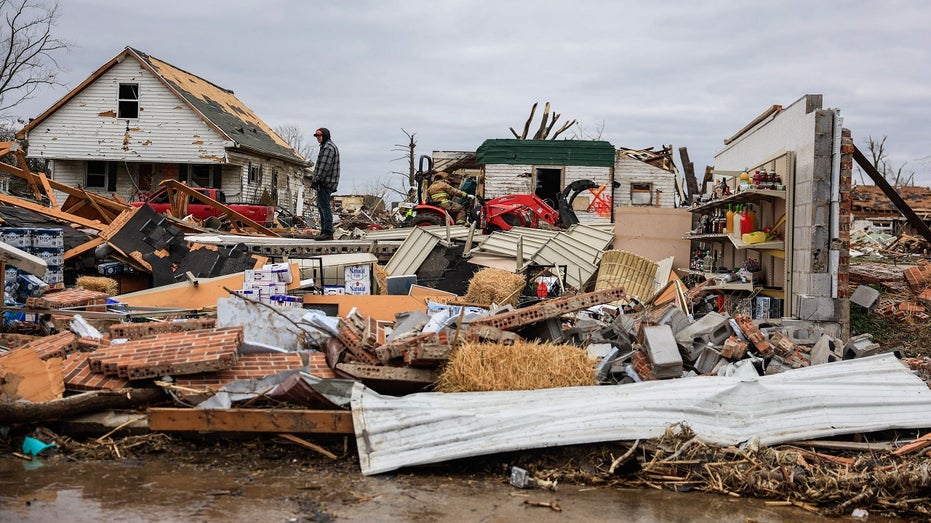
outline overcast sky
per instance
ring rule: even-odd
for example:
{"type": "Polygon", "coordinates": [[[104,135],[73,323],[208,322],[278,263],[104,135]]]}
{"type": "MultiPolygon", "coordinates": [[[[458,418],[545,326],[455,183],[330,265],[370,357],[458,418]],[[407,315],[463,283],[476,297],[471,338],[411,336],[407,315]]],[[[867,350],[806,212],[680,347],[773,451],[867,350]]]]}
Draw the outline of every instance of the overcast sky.
{"type": "Polygon", "coordinates": [[[824,108],[838,108],[860,149],[866,151],[866,139],[886,136],[893,167],[915,172],[918,185],[931,186],[931,43],[928,36],[931,2],[886,0],[736,2],[731,0],[680,1],[527,1],[443,0],[439,1],[169,0],[66,0],[55,33],[74,47],[61,58],[63,87],[43,89],[14,112],[25,118],[37,116],[128,45],[230,90],[272,127],[291,124],[305,129],[308,139],[315,127],[328,127],[341,151],[343,176],[339,193],[363,192],[375,185],[402,179],[392,172],[407,169],[397,145],[408,141],[401,128],[416,134],[418,156],[437,150],[474,150],[487,138],[510,138],[509,126],[520,131],[534,102],[550,102],[563,121],[576,119],[581,123],[564,136],[605,139],[618,148],[687,147],[699,177],[729,137],[773,104],[788,105],[806,94],[823,94],[824,108]]]}

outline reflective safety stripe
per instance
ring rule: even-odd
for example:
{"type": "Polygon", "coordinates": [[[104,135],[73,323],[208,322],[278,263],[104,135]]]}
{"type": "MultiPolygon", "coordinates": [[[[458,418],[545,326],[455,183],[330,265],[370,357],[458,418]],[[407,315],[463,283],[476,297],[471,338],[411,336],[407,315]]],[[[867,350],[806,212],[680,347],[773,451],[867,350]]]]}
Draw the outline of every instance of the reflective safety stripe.
{"type": "Polygon", "coordinates": [[[440,201],[444,202],[449,199],[447,193],[443,192],[440,192],[430,195],[431,199],[440,201]]]}

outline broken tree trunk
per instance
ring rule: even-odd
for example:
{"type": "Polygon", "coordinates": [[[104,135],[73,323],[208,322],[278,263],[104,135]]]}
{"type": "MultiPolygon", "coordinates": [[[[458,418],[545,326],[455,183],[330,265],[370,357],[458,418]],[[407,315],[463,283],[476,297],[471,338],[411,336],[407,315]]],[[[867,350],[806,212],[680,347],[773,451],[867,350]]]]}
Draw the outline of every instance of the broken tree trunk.
{"type": "Polygon", "coordinates": [[[59,399],[43,402],[0,402],[0,424],[45,422],[58,419],[75,417],[89,412],[110,409],[123,409],[136,407],[166,399],[161,389],[121,389],[119,390],[104,390],[87,392],[59,399]]]}

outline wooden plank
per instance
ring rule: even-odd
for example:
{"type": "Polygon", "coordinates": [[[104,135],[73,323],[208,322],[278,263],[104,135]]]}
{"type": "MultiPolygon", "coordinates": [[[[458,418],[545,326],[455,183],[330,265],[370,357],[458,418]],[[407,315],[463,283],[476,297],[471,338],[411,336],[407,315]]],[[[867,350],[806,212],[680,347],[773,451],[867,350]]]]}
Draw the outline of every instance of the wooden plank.
{"type": "Polygon", "coordinates": [[[87,251],[95,248],[104,243],[104,239],[98,237],[66,251],[63,256],[64,260],[66,261],[82,254],[87,251]]]}
{"type": "Polygon", "coordinates": [[[49,217],[77,224],[90,229],[99,230],[106,228],[106,225],[96,221],[90,220],[74,215],[68,214],[64,212],[15,197],[6,195],[0,194],[0,202],[16,207],[27,209],[49,217]]]}
{"type": "Polygon", "coordinates": [[[354,434],[351,411],[280,409],[202,409],[180,408],[151,408],[147,411],[149,419],[149,429],[157,431],[177,431],[198,432],[202,431],[223,432],[313,433],[342,434],[354,434]]]}

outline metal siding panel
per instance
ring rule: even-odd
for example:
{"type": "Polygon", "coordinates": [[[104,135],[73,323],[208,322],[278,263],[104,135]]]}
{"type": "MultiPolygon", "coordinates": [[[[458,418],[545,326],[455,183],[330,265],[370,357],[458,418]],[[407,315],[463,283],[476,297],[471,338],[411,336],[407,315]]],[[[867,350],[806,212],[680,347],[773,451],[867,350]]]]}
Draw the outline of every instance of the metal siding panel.
{"type": "Polygon", "coordinates": [[[358,384],[354,385],[351,403],[361,469],[364,475],[378,474],[403,467],[524,449],[662,437],[669,425],[685,422],[701,441],[719,445],[742,445],[755,440],[765,445],[868,431],[926,427],[931,415],[931,389],[891,354],[870,357],[830,363],[757,378],[705,376],[610,386],[558,388],[527,391],[455,393],[418,393],[400,397],[381,396],[358,384]]]}

